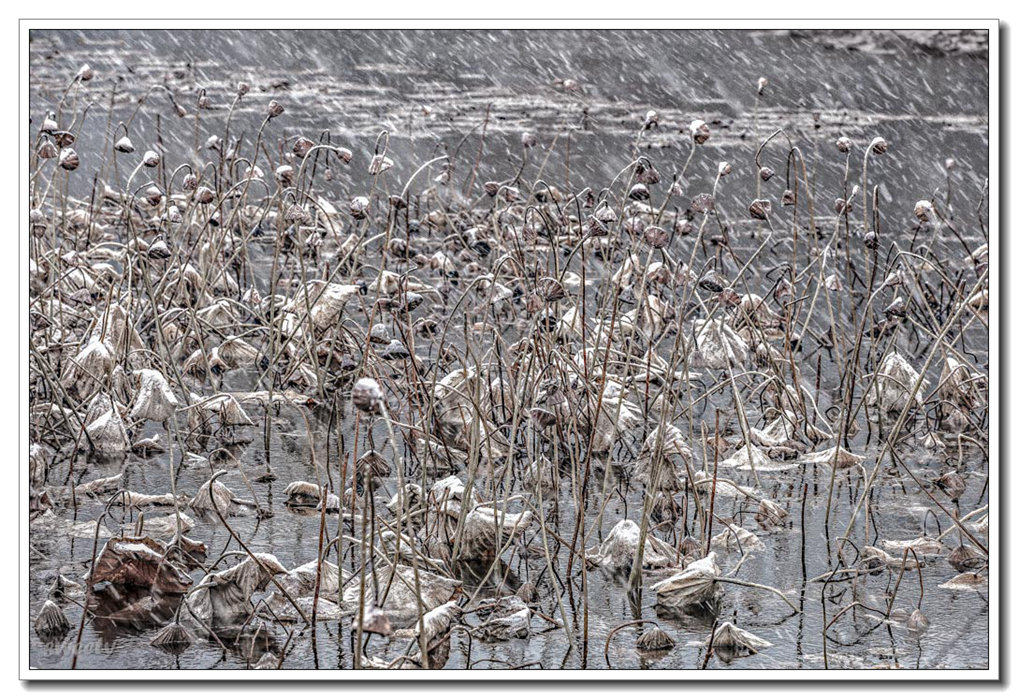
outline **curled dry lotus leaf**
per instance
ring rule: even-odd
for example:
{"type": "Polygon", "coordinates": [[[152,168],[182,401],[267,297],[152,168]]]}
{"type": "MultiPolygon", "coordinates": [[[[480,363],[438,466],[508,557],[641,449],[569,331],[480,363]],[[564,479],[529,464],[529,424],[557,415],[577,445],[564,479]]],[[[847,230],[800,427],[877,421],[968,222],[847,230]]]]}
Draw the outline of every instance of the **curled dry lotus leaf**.
{"type": "Polygon", "coordinates": [[[151,537],[116,537],[108,540],[96,558],[89,582],[94,587],[102,583],[151,590],[153,594],[169,595],[182,594],[193,584],[191,578],[168,557],[165,546],[151,537]]]}
{"type": "MultiPolygon", "coordinates": [[[[464,504],[463,500],[466,495],[466,488],[462,481],[456,476],[452,475],[438,481],[433,485],[430,491],[429,500],[440,513],[451,515],[458,518],[462,510],[464,504]]],[[[467,509],[473,509],[476,503],[472,492],[467,499],[467,509]]]]}
{"type": "Polygon", "coordinates": [[[234,514],[237,510],[235,497],[231,489],[218,479],[214,481],[210,479],[201,486],[189,504],[191,508],[200,514],[209,512],[213,513],[218,512],[224,515],[234,514]]]}
{"type": "Polygon", "coordinates": [[[70,628],[70,623],[66,616],[59,606],[50,600],[46,600],[35,618],[34,628],[37,634],[44,639],[54,639],[63,637],[70,628]]]}
{"type": "Polygon", "coordinates": [[[858,465],[863,462],[865,457],[850,452],[846,449],[839,446],[837,446],[818,452],[812,452],[801,456],[799,460],[802,463],[808,463],[821,464],[834,467],[837,469],[847,469],[858,465]]]}
{"type": "Polygon", "coordinates": [[[716,579],[722,574],[716,562],[716,554],[712,551],[704,558],[692,562],[682,571],[651,586],[652,590],[656,592],[655,606],[666,611],[681,613],[696,608],[714,608],[720,596],[720,587],[716,579]]]}
{"type": "Polygon", "coordinates": [[[528,510],[521,513],[511,514],[488,507],[476,507],[467,514],[464,524],[459,549],[462,560],[491,560],[499,554],[508,541],[528,528],[532,522],[533,514],[528,510]],[[502,537],[498,537],[500,529],[502,537]]]}
{"type": "Polygon", "coordinates": [[[700,319],[693,321],[692,350],[689,357],[689,365],[695,368],[707,368],[713,370],[725,370],[742,367],[750,358],[749,347],[739,334],[721,318],[708,320],[700,319]]]}
{"type": "Polygon", "coordinates": [[[663,428],[659,426],[650,431],[641,448],[635,474],[636,478],[647,487],[656,487],[656,491],[675,492],[682,489],[682,483],[686,475],[685,463],[692,463],[693,452],[678,428],[667,423],[663,428]]]}
{"type": "Polygon", "coordinates": [[[113,408],[101,415],[85,427],[88,441],[92,448],[92,453],[102,459],[112,459],[121,456],[130,450],[131,446],[124,422],[117,409],[113,408]]]}
{"type": "Polygon", "coordinates": [[[672,649],[675,645],[675,641],[669,634],[659,627],[654,627],[642,633],[637,639],[636,646],[639,651],[645,652],[666,651],[672,649]]]}
{"type": "MultiPolygon", "coordinates": [[[[286,505],[293,507],[314,507],[321,510],[322,500],[322,491],[317,484],[304,481],[293,481],[286,486],[284,493],[287,497],[286,505]]],[[[339,496],[334,493],[328,492],[326,499],[326,511],[338,511],[343,507],[339,496]]]]}
{"type": "Polygon", "coordinates": [[[881,546],[885,551],[903,554],[906,549],[911,549],[916,553],[920,555],[937,555],[946,552],[946,546],[935,538],[929,537],[924,535],[910,540],[881,540],[881,546]]]}
{"type": "Polygon", "coordinates": [[[178,622],[174,622],[167,625],[152,638],[151,645],[161,648],[175,654],[181,653],[194,643],[195,639],[193,634],[183,625],[178,622]]]}
{"type": "Polygon", "coordinates": [[[861,552],[861,564],[866,567],[875,572],[879,572],[886,568],[890,568],[897,571],[903,567],[907,570],[914,570],[919,564],[914,557],[898,558],[891,555],[877,547],[871,546],[865,546],[861,552]]]}
{"type": "Polygon", "coordinates": [[[723,526],[723,531],[712,538],[711,543],[713,547],[736,552],[744,552],[758,550],[762,550],[766,547],[756,534],[744,528],[734,524],[723,526]]]}
{"type": "Polygon", "coordinates": [[[773,459],[761,449],[752,443],[747,443],[733,453],[718,465],[727,468],[736,468],[742,471],[772,472],[785,471],[798,468],[798,463],[777,461],[773,459]]]}
{"type": "Polygon", "coordinates": [[[764,529],[778,528],[783,526],[788,519],[789,512],[776,503],[768,499],[764,499],[759,502],[756,520],[760,526],[764,529]]]}
{"type": "Polygon", "coordinates": [[[922,392],[927,383],[900,353],[891,350],[884,356],[878,368],[877,375],[870,390],[866,395],[866,404],[872,409],[879,410],[886,414],[895,414],[900,413],[909,407],[909,397],[912,391],[916,390],[914,403],[922,405],[923,399],[922,392]]]}
{"type": "Polygon", "coordinates": [[[239,563],[223,571],[208,574],[195,589],[188,594],[186,608],[203,622],[214,627],[228,626],[242,622],[250,616],[254,609],[250,597],[256,592],[265,590],[273,576],[287,573],[286,569],[273,554],[255,553],[255,558],[247,556],[239,563]]]}
{"type": "MultiPolygon", "coordinates": [[[[382,608],[395,628],[406,627],[416,622],[418,617],[418,609],[414,570],[412,566],[398,565],[394,569],[387,566],[376,569],[375,574],[382,590],[388,585],[389,591],[382,608]]],[[[423,570],[419,570],[420,593],[424,611],[429,611],[452,600],[461,588],[462,582],[423,570]]],[[[350,609],[360,609],[360,578],[355,576],[345,588],[343,592],[343,606],[350,609]]],[[[368,577],[364,590],[364,609],[376,606],[374,587],[368,577]]]]}
{"type": "MultiPolygon", "coordinates": [[[[603,568],[612,572],[624,572],[630,570],[637,556],[640,537],[640,527],[635,521],[624,519],[615,525],[601,545],[587,550],[587,560],[589,564],[603,568]]],[[[668,543],[648,533],[645,540],[642,564],[644,568],[663,568],[677,565],[679,559],[678,552],[668,543]]]]}
{"type": "Polygon", "coordinates": [[[713,648],[717,651],[726,650],[735,655],[754,654],[765,648],[772,646],[773,644],[740,628],[729,622],[724,622],[715,631],[712,642],[713,648]]]}
{"type": "Polygon", "coordinates": [[[980,573],[965,572],[957,575],[945,582],[938,585],[939,588],[948,590],[959,591],[978,591],[985,592],[988,588],[988,576],[980,573]]]}
{"type": "Polygon", "coordinates": [[[486,611],[486,618],[473,632],[474,637],[483,641],[505,641],[515,638],[524,638],[530,635],[531,611],[528,605],[517,596],[510,596],[495,600],[482,600],[479,604],[483,607],[489,607],[486,611]]]}

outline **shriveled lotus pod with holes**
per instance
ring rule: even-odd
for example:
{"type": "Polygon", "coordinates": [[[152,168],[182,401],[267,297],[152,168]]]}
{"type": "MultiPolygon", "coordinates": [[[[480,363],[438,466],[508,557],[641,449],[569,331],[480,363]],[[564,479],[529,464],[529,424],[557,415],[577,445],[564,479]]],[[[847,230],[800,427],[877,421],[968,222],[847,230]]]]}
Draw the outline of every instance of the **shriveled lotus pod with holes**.
{"type": "Polygon", "coordinates": [[[721,589],[717,580],[722,574],[716,562],[716,552],[710,552],[706,557],[690,563],[683,571],[655,584],[650,587],[656,594],[655,607],[660,611],[676,614],[699,609],[715,610],[721,598],[721,589]]]}
{"type": "Polygon", "coordinates": [[[274,576],[285,575],[288,571],[273,554],[255,552],[254,557],[247,556],[239,563],[223,571],[209,573],[187,596],[185,610],[199,619],[202,623],[215,629],[243,623],[255,611],[251,598],[255,593],[266,590],[274,576]]]}
{"type": "Polygon", "coordinates": [[[721,523],[720,527],[722,531],[711,539],[712,548],[738,553],[752,551],[763,550],[765,545],[756,534],[742,527],[732,523],[728,524],[721,523]]]}
{"type": "Polygon", "coordinates": [[[873,385],[866,395],[866,405],[872,410],[877,410],[889,415],[898,414],[909,408],[912,404],[921,405],[923,401],[923,391],[927,383],[900,353],[890,350],[880,363],[873,385]],[[917,391],[911,404],[908,400],[913,390],[917,391]]]}
{"type": "Polygon", "coordinates": [[[695,368],[707,368],[713,370],[725,370],[742,367],[749,360],[750,354],[749,347],[744,339],[721,318],[708,320],[700,319],[693,321],[693,331],[690,343],[689,364],[695,368]]]}
{"type": "Polygon", "coordinates": [[[720,653],[724,651],[732,657],[755,654],[761,650],[772,646],[773,644],[728,622],[724,623],[718,626],[714,633],[712,643],[713,648],[720,653]]]}
{"type": "MultiPolygon", "coordinates": [[[[375,569],[380,592],[388,587],[388,593],[382,608],[394,628],[405,628],[418,622],[418,608],[414,567],[407,565],[396,565],[395,572],[386,564],[375,569]]],[[[423,607],[421,612],[426,612],[452,601],[461,591],[461,581],[419,569],[420,596],[423,607]]],[[[342,596],[344,608],[358,610],[360,606],[360,576],[354,576],[344,590],[342,596]]],[[[364,597],[364,610],[376,606],[374,588],[370,573],[365,580],[364,597]]]]}
{"type": "Polygon", "coordinates": [[[145,420],[152,420],[158,422],[163,422],[169,419],[174,413],[179,403],[172,391],[167,380],[160,371],[152,369],[143,369],[133,372],[139,387],[130,412],[128,416],[131,421],[145,420]]]}
{"type": "MultiPolygon", "coordinates": [[[[632,520],[623,519],[614,526],[600,546],[587,549],[586,556],[589,565],[599,567],[613,573],[624,573],[630,570],[637,557],[640,539],[640,526],[632,520]]],[[[643,568],[651,569],[664,568],[678,565],[679,557],[678,552],[668,543],[648,533],[645,540],[642,562],[643,568]]]]}
{"type": "Polygon", "coordinates": [[[461,560],[478,561],[488,561],[498,557],[511,540],[524,532],[532,524],[533,514],[529,510],[512,514],[489,507],[476,507],[467,514],[462,530],[462,537],[459,543],[461,560]]]}
{"type": "Polygon", "coordinates": [[[648,488],[656,486],[657,490],[665,492],[674,492],[682,489],[682,482],[687,475],[685,464],[692,463],[693,453],[679,429],[673,425],[667,424],[653,428],[647,436],[640,450],[639,459],[635,473],[636,478],[648,488]]]}
{"type": "Polygon", "coordinates": [[[519,596],[510,596],[494,600],[480,600],[479,605],[486,608],[482,623],[473,631],[475,638],[486,642],[505,641],[515,638],[525,638],[529,636],[532,614],[528,605],[519,596]]]}

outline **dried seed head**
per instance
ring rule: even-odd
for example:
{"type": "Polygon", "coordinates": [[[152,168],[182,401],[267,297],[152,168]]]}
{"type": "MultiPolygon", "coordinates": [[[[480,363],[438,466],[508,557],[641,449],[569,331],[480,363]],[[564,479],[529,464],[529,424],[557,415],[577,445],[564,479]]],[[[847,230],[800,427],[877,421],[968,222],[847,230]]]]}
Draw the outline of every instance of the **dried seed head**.
{"type": "Polygon", "coordinates": [[[919,221],[924,222],[928,222],[932,219],[934,214],[933,205],[929,200],[919,200],[915,205],[914,210],[914,214],[919,221]]]}
{"type": "Polygon", "coordinates": [[[409,358],[411,353],[402,341],[397,338],[393,338],[389,343],[380,353],[381,358],[388,360],[400,360],[409,358]]]}
{"type": "Polygon", "coordinates": [[[870,150],[876,154],[881,155],[887,152],[888,148],[888,143],[883,137],[875,137],[870,145],[870,150]]]}
{"type": "Polygon", "coordinates": [[[762,95],[765,89],[769,83],[768,79],[765,77],[759,77],[757,84],[758,95],[762,95]]]}
{"type": "Polygon", "coordinates": [[[215,192],[210,188],[205,185],[198,187],[195,193],[195,199],[202,204],[209,204],[215,199],[215,192]]]}
{"type": "Polygon", "coordinates": [[[144,154],[143,159],[143,163],[146,167],[153,168],[158,166],[160,162],[160,156],[155,150],[147,150],[144,154]]]}
{"type": "Polygon", "coordinates": [[[758,173],[761,180],[765,182],[770,180],[774,175],[774,171],[770,168],[765,166],[760,169],[758,173]]]}
{"type": "Polygon", "coordinates": [[[268,106],[267,112],[270,119],[277,117],[284,113],[285,109],[279,102],[275,100],[271,100],[268,106]]]}
{"type": "Polygon", "coordinates": [[[714,210],[715,206],[715,202],[713,196],[707,193],[703,193],[695,196],[691,203],[692,210],[697,213],[708,213],[714,210]]]}
{"type": "Polygon", "coordinates": [[[39,130],[44,133],[51,133],[60,130],[55,118],[55,115],[51,112],[46,115],[39,130]]]}
{"type": "Polygon", "coordinates": [[[239,81],[236,88],[238,97],[242,97],[250,92],[250,84],[244,81],[239,81]]]}
{"type": "Polygon", "coordinates": [[[839,137],[836,142],[836,146],[839,151],[843,153],[847,153],[851,150],[852,146],[852,140],[845,136],[839,137]]]}
{"type": "Polygon", "coordinates": [[[533,582],[528,581],[528,582],[522,584],[516,591],[516,596],[526,604],[530,604],[538,600],[537,589],[533,582]]]}
{"type": "Polygon", "coordinates": [[[74,134],[68,131],[56,131],[51,134],[58,147],[64,148],[72,146],[76,140],[74,134]]]}
{"type": "Polygon", "coordinates": [[[197,100],[197,108],[203,110],[207,110],[211,108],[211,103],[209,98],[204,88],[200,93],[197,100]]]}
{"type": "Polygon", "coordinates": [[[65,148],[60,152],[58,161],[61,168],[68,171],[72,171],[78,168],[80,162],[79,157],[75,150],[71,148],[65,148]]]}
{"type": "Polygon", "coordinates": [[[343,163],[348,164],[352,160],[353,154],[351,150],[343,147],[335,148],[335,153],[340,159],[343,163]]]}
{"type": "Polygon", "coordinates": [[[295,171],[292,165],[284,164],[277,167],[274,173],[276,180],[285,186],[291,186],[293,183],[295,171]]]}
{"type": "Polygon", "coordinates": [[[375,154],[368,166],[368,174],[373,176],[378,175],[392,167],[394,163],[390,158],[380,154],[375,154]]]}
{"type": "Polygon", "coordinates": [[[638,183],[633,185],[628,194],[629,198],[638,201],[647,201],[650,197],[650,193],[647,187],[642,184],[638,183]]]}
{"type": "Polygon", "coordinates": [[[380,414],[384,406],[384,395],[378,383],[373,379],[365,377],[357,380],[352,389],[351,395],[354,406],[358,409],[369,414],[380,414]]]}
{"type": "Polygon", "coordinates": [[[732,168],[729,162],[725,161],[721,161],[718,166],[718,173],[719,177],[723,177],[728,175],[732,173],[732,168]]]}
{"type": "Polygon", "coordinates": [[[134,153],[135,148],[130,138],[126,135],[118,140],[114,145],[114,149],[118,152],[123,153],[134,153]]]}
{"type": "Polygon", "coordinates": [[[41,143],[37,152],[39,157],[45,159],[51,159],[58,156],[59,152],[56,146],[52,141],[46,140],[41,143]]]}
{"type": "Polygon", "coordinates": [[[219,151],[222,145],[221,140],[218,136],[212,135],[206,140],[205,145],[206,149],[214,151],[219,151]]]}
{"type": "Polygon", "coordinates": [[[877,233],[874,231],[868,231],[864,236],[864,240],[863,240],[865,247],[871,250],[877,250],[879,247],[879,239],[877,233]]]}
{"type": "Polygon", "coordinates": [[[617,221],[617,214],[606,202],[602,202],[599,208],[595,211],[595,218],[603,223],[612,223],[617,221]]]}
{"type": "Polygon", "coordinates": [[[564,287],[557,279],[550,277],[542,277],[537,284],[537,289],[540,296],[547,302],[552,302],[560,300],[566,297],[566,293],[564,287]]]}
{"type": "Polygon", "coordinates": [[[484,183],[483,188],[488,197],[495,197],[499,189],[499,183],[494,181],[488,181],[484,183]]]}
{"type": "Polygon", "coordinates": [[[183,118],[187,116],[187,112],[180,104],[175,104],[174,107],[178,117],[183,118]]]}
{"type": "Polygon", "coordinates": [[[522,144],[524,148],[531,148],[537,144],[537,140],[536,136],[529,132],[524,132],[521,138],[522,144]]]}
{"type": "Polygon", "coordinates": [[[648,110],[645,116],[643,127],[644,130],[650,129],[659,125],[659,117],[658,113],[654,110],[648,110]]]}
{"type": "Polygon", "coordinates": [[[305,137],[301,136],[296,139],[292,149],[294,154],[299,157],[304,158],[314,145],[314,142],[305,137]]]}
{"type": "Polygon", "coordinates": [[[782,199],[782,206],[791,206],[795,204],[796,200],[795,194],[792,189],[787,189],[783,192],[782,199]]]}
{"type": "Polygon", "coordinates": [[[906,311],[907,303],[899,296],[894,299],[884,310],[884,314],[900,317],[906,317],[906,311]]]}
{"type": "Polygon", "coordinates": [[[87,82],[94,78],[94,71],[89,64],[86,63],[79,69],[76,75],[76,79],[80,80],[82,82],[87,82]]]}
{"type": "Polygon", "coordinates": [[[669,243],[669,234],[663,229],[657,226],[651,225],[646,228],[643,234],[645,242],[653,248],[658,249],[664,248],[669,243]]]}
{"type": "Polygon", "coordinates": [[[683,195],[683,190],[681,184],[677,181],[673,181],[669,189],[669,195],[673,197],[679,197],[683,195]]]}
{"type": "Polygon", "coordinates": [[[711,268],[699,280],[698,285],[703,289],[713,293],[721,293],[726,288],[726,284],[722,278],[711,268]]]}
{"type": "Polygon", "coordinates": [[[333,181],[334,176],[333,172],[331,168],[326,168],[323,175],[325,182],[329,182],[333,181]]]}
{"type": "Polygon", "coordinates": [[[636,181],[641,184],[648,185],[652,185],[658,183],[660,180],[660,173],[651,164],[644,165],[642,159],[637,165],[635,169],[636,177],[636,181]]]}
{"type": "Polygon", "coordinates": [[[770,200],[762,199],[757,199],[752,202],[749,208],[749,212],[752,218],[758,220],[768,220],[772,207],[770,200]]]}
{"type": "Polygon", "coordinates": [[[145,200],[152,206],[157,206],[162,200],[163,195],[160,189],[157,186],[153,185],[145,189],[145,200]]]}
{"type": "Polygon", "coordinates": [[[843,198],[839,197],[840,198],[835,199],[834,206],[834,211],[840,215],[844,213],[846,214],[851,212],[853,208],[852,204],[848,202],[843,198]]]}
{"type": "Polygon", "coordinates": [[[949,171],[953,170],[956,165],[956,161],[952,158],[947,158],[945,161],[945,169],[949,171]]]}
{"type": "Polygon", "coordinates": [[[703,144],[710,138],[710,130],[705,121],[698,119],[691,122],[689,127],[691,135],[696,144],[703,144]]]}
{"type": "Polygon", "coordinates": [[[368,198],[364,196],[358,196],[351,199],[349,210],[352,217],[357,220],[362,220],[366,218],[370,209],[370,202],[368,198]]]}
{"type": "Polygon", "coordinates": [[[182,183],[183,189],[187,191],[195,191],[198,186],[198,179],[196,175],[192,173],[189,173],[184,176],[182,183]]]}

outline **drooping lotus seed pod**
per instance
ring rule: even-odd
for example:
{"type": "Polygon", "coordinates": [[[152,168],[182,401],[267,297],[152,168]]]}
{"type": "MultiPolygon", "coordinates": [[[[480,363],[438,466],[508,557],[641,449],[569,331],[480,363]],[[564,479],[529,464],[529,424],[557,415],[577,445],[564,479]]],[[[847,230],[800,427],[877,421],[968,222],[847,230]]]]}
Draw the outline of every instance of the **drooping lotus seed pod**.
{"type": "Polygon", "coordinates": [[[78,168],[80,161],[79,156],[73,148],[65,148],[60,152],[58,162],[61,168],[68,171],[72,171],[78,168]]]}
{"type": "Polygon", "coordinates": [[[766,220],[769,218],[771,211],[771,204],[770,200],[762,199],[756,199],[751,204],[749,208],[749,212],[752,218],[756,220],[766,220]]]}
{"type": "Polygon", "coordinates": [[[285,109],[279,102],[275,100],[271,100],[268,106],[267,112],[270,119],[277,117],[284,113],[285,109]]]}
{"type": "Polygon", "coordinates": [[[710,138],[710,130],[706,122],[700,119],[696,119],[690,123],[689,129],[690,129],[691,136],[696,144],[703,144],[710,138]]]}
{"type": "Polygon", "coordinates": [[[146,167],[153,168],[158,166],[161,159],[158,153],[153,150],[147,150],[144,154],[143,159],[143,163],[146,167]]]}
{"type": "Polygon", "coordinates": [[[384,395],[378,383],[373,379],[365,377],[358,380],[354,385],[351,393],[351,397],[354,405],[357,409],[369,414],[380,414],[384,406],[384,395]]]}
{"type": "Polygon", "coordinates": [[[870,150],[877,155],[881,155],[886,153],[889,147],[887,141],[883,138],[878,136],[873,139],[870,145],[870,150]]]}
{"type": "Polygon", "coordinates": [[[847,137],[843,136],[838,138],[836,142],[836,146],[839,151],[843,153],[847,153],[851,150],[852,146],[852,141],[847,137]]]}

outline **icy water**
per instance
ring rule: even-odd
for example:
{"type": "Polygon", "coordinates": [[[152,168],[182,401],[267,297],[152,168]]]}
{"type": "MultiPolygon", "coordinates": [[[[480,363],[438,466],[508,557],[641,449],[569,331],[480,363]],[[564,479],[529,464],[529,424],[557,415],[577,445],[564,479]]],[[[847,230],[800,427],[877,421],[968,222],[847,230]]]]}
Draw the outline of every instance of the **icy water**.
{"type": "MultiPolygon", "coordinates": [[[[870,185],[880,184],[882,235],[907,243],[914,231],[913,204],[948,186],[945,159],[955,159],[950,185],[955,224],[972,249],[982,242],[976,208],[988,170],[987,60],[978,52],[937,52],[898,36],[859,45],[782,32],[648,31],[614,32],[273,32],[34,32],[30,43],[32,122],[54,106],[80,63],[89,62],[98,75],[78,100],[94,100],[75,144],[86,172],[114,167],[99,156],[114,83],[115,122],[128,120],[140,95],[158,82],[192,115],[200,86],[212,100],[199,123],[175,116],[163,91],[154,91],[129,128],[140,151],[160,138],[170,163],[202,153],[207,135],[221,132],[238,79],[253,85],[233,118],[230,132],[252,140],[270,98],[282,102],[287,113],[273,122],[270,149],[281,139],[330,131],[333,143],[353,150],[355,166],[324,185],[324,194],[341,203],[366,189],[365,168],[381,131],[388,130],[389,182],[401,183],[429,158],[449,154],[462,191],[485,138],[472,197],[484,180],[509,178],[520,169],[570,190],[605,188],[638,150],[649,156],[665,177],[680,169],[688,153],[688,121],[703,117],[713,130],[687,172],[691,193],[708,189],[721,159],[735,168],[720,187],[719,208],[754,199],[754,152],[760,140],[781,127],[803,151],[818,193],[819,227],[833,229],[833,198],[842,195],[843,166],[833,141],[846,134],[862,149],[876,135],[892,144],[886,155],[870,160],[870,185]],[[661,112],[661,126],[634,142],[648,108],[661,112]],[[532,132],[539,141],[522,162],[522,133],[532,132]],[[762,98],[755,97],[760,76],[770,80],[762,98]]],[[[855,607],[824,633],[824,625],[852,599],[880,610],[897,584],[897,571],[862,576],[836,605],[822,599],[823,584],[806,582],[832,569],[832,551],[859,499],[859,472],[837,476],[829,530],[824,528],[830,472],[823,466],[802,465],[762,477],[761,493],[790,512],[789,525],[760,536],[766,547],[750,554],[736,576],[780,589],[795,604],[797,615],[767,591],[727,585],[720,616],[774,644],[758,654],[730,661],[705,657],[711,622],[659,618],[646,588],[638,610],[619,582],[596,569],[587,571],[587,607],[577,566],[562,598],[570,624],[590,642],[571,649],[563,632],[535,617],[530,638],[489,644],[454,633],[447,668],[699,668],[825,668],[982,668],[988,663],[989,603],[986,593],[938,588],[956,573],[944,556],[927,557],[920,577],[910,570],[901,579],[893,607],[912,611],[921,599],[931,627],[921,636],[855,607]],[[615,633],[605,660],[604,642],[613,627],[638,618],[657,620],[677,641],[673,650],[652,656],[635,651],[636,626],[615,633]]],[[[273,412],[272,440],[266,452],[256,427],[247,446],[232,447],[226,482],[242,497],[250,493],[237,467],[251,479],[270,466],[278,481],[251,484],[258,503],[274,512],[272,518],[238,517],[230,521],[254,551],[271,551],[289,568],[315,559],[320,517],[283,507],[283,487],[292,480],[316,481],[303,422],[292,407],[273,412]]],[[[133,630],[97,621],[85,624],[78,668],[245,668],[247,658],[200,641],[177,657],[148,644],[156,629],[133,630]]],[[[887,461],[874,489],[871,521],[857,525],[858,540],[909,539],[951,523],[904,472],[887,461]]],[[[595,461],[585,509],[591,547],[623,516],[639,521],[643,488],[615,475],[632,471],[633,454],[620,450],[595,461]],[[595,527],[604,479],[621,484],[595,527]]],[[[28,582],[34,615],[58,571],[77,580],[87,571],[93,540],[32,524],[28,582]]],[[[286,648],[285,668],[351,668],[350,620],[319,622],[316,635],[294,623],[292,639],[275,629],[272,648],[286,648]]],[[[970,477],[958,510],[964,514],[988,503],[987,463],[978,449],[949,447],[935,454],[918,447],[901,456],[924,483],[954,468],[970,477]]],[[[124,487],[140,493],[167,493],[169,466],[165,456],[146,459],[130,455],[124,464],[79,464],[73,477],[80,482],[124,472],[124,487]]],[[[325,409],[311,412],[317,454],[338,484],[339,440],[348,454],[354,439],[353,412],[346,403],[338,426],[325,409]]],[[[31,665],[43,668],[69,668],[79,616],[74,606],[65,608],[74,631],[57,644],[30,635],[31,665]]],[[[549,512],[566,538],[577,524],[573,479],[564,478],[549,512]]],[[[786,240],[763,252],[747,284],[769,289],[766,273],[789,261],[791,246],[786,240]]],[[[756,249],[757,222],[743,220],[741,203],[731,223],[732,248],[743,260],[756,249]]],[[[188,536],[207,543],[211,559],[232,546],[223,527],[197,520],[188,536]]],[[[511,560],[511,588],[543,571],[544,555],[511,560]]],[[[826,355],[818,379],[811,365],[807,381],[830,393],[839,384],[836,368],[826,355]]],[[[964,347],[984,371],[988,361],[986,331],[973,330],[964,347]]],[[[179,469],[178,488],[192,496],[209,472],[186,464],[179,469]]],[[[744,502],[719,496],[717,512],[754,528],[744,502]]],[[[864,429],[852,442],[869,470],[881,445],[864,429]]],[[[731,411],[729,393],[709,401],[693,419],[713,423],[715,411],[731,411]]],[[[374,639],[369,653],[390,658],[399,655],[407,641],[374,639]]],[[[78,521],[95,520],[104,506],[88,499],[79,503],[78,521]]],[[[540,610],[559,616],[546,579],[540,589],[540,610]]],[[[249,374],[232,373],[224,387],[250,391],[249,374]]],[[[742,556],[719,550],[721,569],[728,574],[742,556]]],[[[783,176],[782,148],[762,159],[783,176]]],[[[961,257],[952,240],[937,240],[942,256],[961,257]]],[[[749,486],[753,475],[732,470],[721,475],[749,486]]],[[[554,546],[555,565],[565,570],[568,549],[554,546]]],[[[92,178],[80,177],[73,184],[86,199],[92,178]]],[[[817,362],[818,343],[806,337],[804,352],[817,362]]],[[[266,255],[259,268],[267,275],[271,246],[254,246],[266,255]]],[[[522,541],[536,549],[542,544],[533,529],[522,541]]],[[[67,462],[55,465],[54,482],[63,482],[67,462]]],[[[380,425],[372,436],[378,449],[387,436],[380,425]]],[[[751,421],[763,418],[758,406],[746,406],[751,421]]],[[[68,507],[54,509],[60,521],[73,516],[68,507]]],[[[394,482],[386,482],[379,501],[395,492],[394,482]]],[[[780,175],[768,195],[780,201],[780,175]]],[[[335,534],[339,522],[330,514],[326,526],[335,534]]]]}

